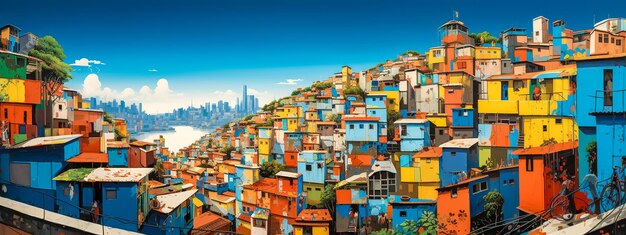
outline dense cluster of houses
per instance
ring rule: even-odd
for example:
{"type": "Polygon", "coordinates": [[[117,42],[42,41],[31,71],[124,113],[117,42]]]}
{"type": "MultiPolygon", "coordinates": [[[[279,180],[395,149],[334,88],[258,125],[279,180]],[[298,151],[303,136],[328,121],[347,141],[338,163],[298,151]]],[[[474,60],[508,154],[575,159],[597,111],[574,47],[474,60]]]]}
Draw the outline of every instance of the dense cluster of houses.
{"type": "MultiPolygon", "coordinates": [[[[173,233],[320,234],[366,232],[390,229],[406,233],[441,234],[466,234],[499,220],[509,220],[529,215],[544,216],[564,179],[573,179],[577,188],[588,173],[606,180],[625,155],[626,95],[626,19],[612,18],[598,22],[589,30],[572,31],[562,20],[552,22],[541,16],[532,20],[532,30],[513,27],[502,32],[499,39],[469,33],[469,27],[457,19],[446,22],[437,30],[441,43],[424,54],[410,51],[365,71],[355,72],[347,65],[327,79],[295,91],[289,96],[270,103],[256,114],[229,123],[175,153],[169,151],[163,138],[150,142],[128,141],[124,120],[109,118],[101,111],[89,109],[78,91],[63,87],[53,92],[54,104],[46,109],[41,94],[41,61],[14,50],[19,29],[10,25],[0,29],[4,51],[0,51],[0,114],[3,147],[0,151],[1,197],[36,206],[70,218],[97,222],[105,226],[149,234],[173,233]],[[493,213],[487,205],[498,194],[502,199],[493,213]],[[268,166],[274,164],[282,166],[277,171],[268,166]]],[[[575,193],[577,209],[583,210],[592,197],[587,188],[575,193]]]]}

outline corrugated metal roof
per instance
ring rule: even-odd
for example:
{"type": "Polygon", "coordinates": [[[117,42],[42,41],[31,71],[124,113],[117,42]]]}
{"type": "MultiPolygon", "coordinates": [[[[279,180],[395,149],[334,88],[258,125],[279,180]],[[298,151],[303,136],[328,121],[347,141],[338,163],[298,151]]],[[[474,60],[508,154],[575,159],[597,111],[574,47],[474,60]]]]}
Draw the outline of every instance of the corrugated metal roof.
{"type": "Polygon", "coordinates": [[[302,221],[321,222],[331,222],[332,218],[328,210],[329,209],[303,209],[298,215],[296,219],[298,221],[302,221]]]}
{"type": "Polygon", "coordinates": [[[303,174],[297,173],[296,173],[285,171],[281,171],[277,173],[276,176],[291,178],[297,178],[301,176],[303,174]]]}
{"type": "Polygon", "coordinates": [[[417,124],[429,122],[427,119],[400,119],[393,123],[396,124],[408,124],[412,123],[417,124]]]}
{"type": "Polygon", "coordinates": [[[368,177],[375,173],[379,171],[388,171],[393,173],[397,173],[397,172],[392,162],[390,161],[375,161],[373,165],[372,166],[372,171],[368,176],[368,177]]]}
{"type": "Polygon", "coordinates": [[[92,172],[96,168],[77,168],[73,169],[70,169],[64,172],[60,173],[60,174],[53,178],[53,180],[58,181],[74,181],[78,182],[83,181],[84,178],[92,172]]]}
{"type": "Polygon", "coordinates": [[[197,191],[196,189],[192,189],[194,190],[190,190],[176,193],[167,194],[156,196],[156,200],[160,202],[160,207],[158,208],[154,208],[153,210],[166,214],[168,214],[179,206],[185,201],[187,200],[194,195],[197,191]]]}
{"type": "Polygon", "coordinates": [[[107,148],[129,148],[130,146],[129,144],[123,141],[110,141],[108,142],[107,143],[107,148]]]}
{"type": "Polygon", "coordinates": [[[523,149],[519,149],[512,152],[512,154],[517,155],[542,155],[560,152],[563,151],[574,149],[578,147],[578,141],[572,141],[574,142],[569,142],[553,144],[544,146],[534,147],[523,149]]]}
{"type": "Polygon", "coordinates": [[[77,134],[73,135],[54,136],[46,137],[41,137],[32,139],[10,147],[7,147],[11,149],[25,148],[50,145],[55,145],[64,144],[69,142],[82,136],[83,135],[77,134]]]}
{"type": "Polygon", "coordinates": [[[154,169],[152,168],[98,168],[93,171],[86,177],[85,177],[84,181],[89,182],[137,182],[148,176],[154,169]]]}
{"type": "Polygon", "coordinates": [[[442,155],[442,148],[438,147],[424,147],[424,148],[413,155],[414,158],[428,158],[441,157],[442,155]]]}
{"type": "Polygon", "coordinates": [[[91,153],[85,152],[78,155],[67,160],[67,162],[76,163],[108,163],[108,155],[105,153],[91,153]]]}
{"type": "Polygon", "coordinates": [[[440,145],[439,147],[444,148],[469,148],[473,146],[479,142],[479,139],[477,138],[470,138],[466,139],[454,139],[449,141],[445,143],[440,145]]]}

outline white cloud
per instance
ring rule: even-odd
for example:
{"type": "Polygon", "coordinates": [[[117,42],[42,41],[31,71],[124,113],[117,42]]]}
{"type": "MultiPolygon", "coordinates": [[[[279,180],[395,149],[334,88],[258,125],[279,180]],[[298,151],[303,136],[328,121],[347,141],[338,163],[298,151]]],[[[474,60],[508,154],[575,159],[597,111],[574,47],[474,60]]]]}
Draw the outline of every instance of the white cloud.
{"type": "Polygon", "coordinates": [[[149,113],[164,112],[169,112],[173,109],[186,104],[180,102],[186,102],[183,94],[174,93],[172,89],[169,86],[169,82],[164,78],[159,79],[156,83],[153,88],[147,85],[142,86],[137,93],[133,88],[127,87],[120,92],[109,87],[104,87],[98,75],[93,73],[86,76],[84,80],[82,93],[84,97],[95,97],[103,101],[120,100],[124,100],[128,102],[136,103],[141,102],[143,105],[145,111],[149,113]]]}
{"type": "Polygon", "coordinates": [[[150,72],[158,72],[158,70],[154,69],[150,69],[146,71],[150,72]]]}
{"type": "Polygon", "coordinates": [[[106,65],[106,64],[98,60],[90,60],[86,58],[82,58],[78,60],[75,60],[74,64],[69,64],[72,66],[89,67],[90,67],[93,65],[106,65]]]}
{"type": "Polygon", "coordinates": [[[295,85],[299,82],[303,81],[303,79],[287,79],[284,81],[279,82],[276,84],[283,85],[295,85]]]}

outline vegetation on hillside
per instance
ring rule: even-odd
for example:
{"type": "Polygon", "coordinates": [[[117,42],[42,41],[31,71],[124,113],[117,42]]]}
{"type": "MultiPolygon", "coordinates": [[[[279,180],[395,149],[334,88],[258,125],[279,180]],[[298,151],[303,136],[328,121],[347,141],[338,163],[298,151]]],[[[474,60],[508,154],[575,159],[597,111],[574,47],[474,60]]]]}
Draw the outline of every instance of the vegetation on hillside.
{"type": "Polygon", "coordinates": [[[260,171],[260,175],[267,178],[268,177],[272,177],[279,172],[284,169],[284,165],[281,164],[274,160],[266,162],[264,162],[261,166],[260,171]]]}

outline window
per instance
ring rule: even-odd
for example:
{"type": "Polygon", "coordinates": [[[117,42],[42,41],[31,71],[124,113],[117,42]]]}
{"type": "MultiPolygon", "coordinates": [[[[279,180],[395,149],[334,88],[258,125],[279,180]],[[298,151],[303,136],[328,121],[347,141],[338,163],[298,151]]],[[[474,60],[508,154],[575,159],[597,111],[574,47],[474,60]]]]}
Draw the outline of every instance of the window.
{"type": "Polygon", "coordinates": [[[26,186],[30,188],[31,184],[30,163],[11,163],[10,166],[10,182],[17,185],[26,186]]]}
{"type": "Polygon", "coordinates": [[[289,182],[290,182],[290,186],[293,186],[293,179],[290,179],[289,182]]]}
{"type": "Polygon", "coordinates": [[[307,186],[306,191],[312,191],[312,190],[309,186],[308,188],[307,186]]]}
{"type": "Polygon", "coordinates": [[[602,40],[602,34],[598,34],[598,42],[600,43],[604,42],[602,40]]]}
{"type": "Polygon", "coordinates": [[[537,36],[539,36],[539,31],[536,31],[535,34],[537,36]]]}
{"type": "Polygon", "coordinates": [[[25,111],[23,113],[23,121],[25,125],[27,122],[28,113],[29,112],[25,111]]]}
{"type": "Polygon", "coordinates": [[[543,125],[543,131],[546,132],[547,132],[547,125],[543,125]]]}
{"type": "Polygon", "coordinates": [[[555,118],[555,123],[558,124],[562,124],[562,119],[561,118],[557,118],[556,120],[555,118]]]}
{"type": "Polygon", "coordinates": [[[369,129],[374,129],[374,125],[373,124],[369,124],[369,129]]]}
{"type": "Polygon", "coordinates": [[[426,158],[426,163],[431,163],[431,158],[426,158]]]}
{"type": "Polygon", "coordinates": [[[613,70],[611,69],[605,69],[604,72],[604,106],[612,106],[613,102],[613,94],[612,90],[613,88],[612,84],[613,76],[613,70]]]}
{"type": "Polygon", "coordinates": [[[400,211],[400,217],[406,217],[407,216],[407,212],[405,211],[400,211]]]}
{"type": "Polygon", "coordinates": [[[473,194],[479,193],[487,190],[488,188],[488,186],[487,182],[482,182],[480,183],[474,184],[472,187],[473,194]]]}
{"type": "Polygon", "coordinates": [[[528,172],[532,172],[534,169],[534,162],[532,157],[530,157],[526,159],[526,171],[528,172]]]}
{"type": "Polygon", "coordinates": [[[468,116],[468,111],[463,111],[463,115],[462,113],[463,116],[468,116]]]}
{"type": "Polygon", "coordinates": [[[364,124],[359,124],[359,129],[363,129],[364,128],[364,124]]]}
{"type": "Polygon", "coordinates": [[[609,41],[609,35],[608,34],[604,34],[604,43],[608,43],[609,41]]]}
{"type": "Polygon", "coordinates": [[[117,199],[117,190],[115,190],[107,189],[106,192],[106,199],[113,199],[113,200],[117,199]]]}
{"type": "Polygon", "coordinates": [[[261,219],[253,219],[253,226],[256,227],[265,228],[265,225],[266,221],[261,219]]]}
{"type": "Polygon", "coordinates": [[[4,110],[4,118],[7,119],[8,119],[8,110],[6,107],[4,110]]]}
{"type": "Polygon", "coordinates": [[[306,167],[306,171],[311,171],[312,170],[312,166],[307,164],[306,167]]]}
{"type": "Polygon", "coordinates": [[[515,184],[515,180],[514,179],[510,179],[509,181],[509,185],[514,185],[515,184]]]}
{"type": "Polygon", "coordinates": [[[407,134],[407,126],[404,124],[403,124],[399,127],[401,127],[401,135],[403,136],[407,136],[408,132],[407,134]]]}
{"type": "Polygon", "coordinates": [[[466,62],[459,62],[458,66],[459,64],[459,69],[465,69],[466,67],[466,62]]]}
{"type": "Polygon", "coordinates": [[[452,156],[456,156],[457,155],[456,152],[450,152],[451,157],[452,156]]]}
{"type": "Polygon", "coordinates": [[[354,124],[350,124],[349,128],[350,126],[350,129],[354,129],[354,124]]]}
{"type": "Polygon", "coordinates": [[[372,114],[376,114],[376,113],[375,109],[373,112],[372,110],[372,114]]]}
{"type": "Polygon", "coordinates": [[[315,191],[321,191],[321,188],[315,188],[315,191]]]}
{"type": "Polygon", "coordinates": [[[615,38],[613,37],[609,38],[611,39],[611,43],[615,43],[615,38]]]}
{"type": "Polygon", "coordinates": [[[458,195],[457,188],[453,188],[451,191],[451,197],[453,198],[457,198],[458,195]]]}
{"type": "Polygon", "coordinates": [[[621,39],[616,39],[616,42],[615,42],[617,46],[620,46],[621,44],[621,39]]]}
{"type": "Polygon", "coordinates": [[[503,180],[503,186],[506,186],[507,185],[507,181],[505,180],[503,180]]]}
{"type": "Polygon", "coordinates": [[[444,130],[440,129],[442,130],[439,130],[439,135],[443,135],[444,134],[444,130]]]}
{"type": "Polygon", "coordinates": [[[62,106],[60,103],[58,106],[58,110],[61,111],[62,111],[62,106]]]}

